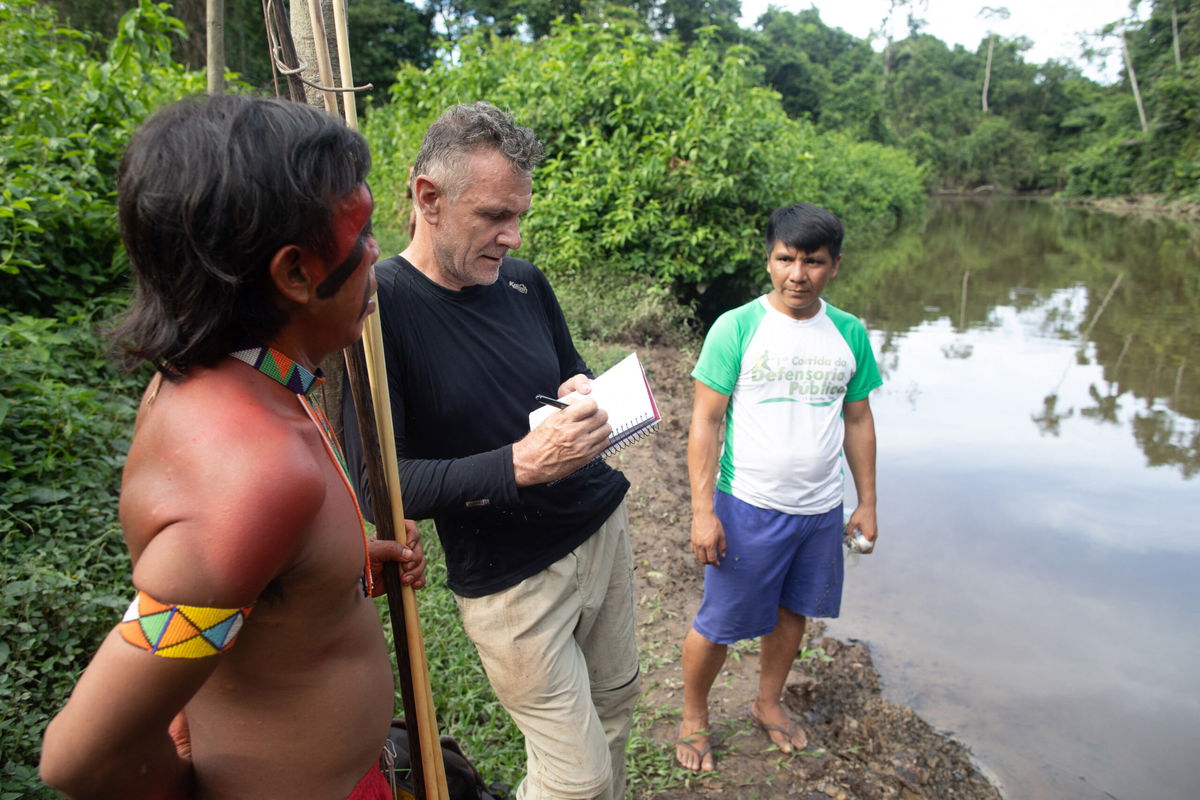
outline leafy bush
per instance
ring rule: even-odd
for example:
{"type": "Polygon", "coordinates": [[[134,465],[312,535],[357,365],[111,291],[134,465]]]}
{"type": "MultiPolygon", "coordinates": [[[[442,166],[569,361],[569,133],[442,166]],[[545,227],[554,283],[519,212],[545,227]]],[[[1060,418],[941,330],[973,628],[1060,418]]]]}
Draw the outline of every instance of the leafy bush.
{"type": "Polygon", "coordinates": [[[117,236],[112,198],[120,155],[133,127],[161,103],[203,89],[203,75],[186,72],[170,60],[171,36],[180,32],[180,24],[165,14],[166,7],[145,0],[124,16],[105,61],[92,59],[85,46],[87,35],[57,25],[53,13],[35,0],[14,0],[0,4],[0,113],[5,121],[0,133],[0,170],[6,177],[0,200],[0,281],[8,307],[31,312],[59,302],[87,298],[117,282],[122,272],[116,260],[117,236]]]}
{"type": "Polygon", "coordinates": [[[666,324],[647,325],[647,303],[688,301],[714,281],[759,274],[762,260],[761,231],[769,212],[783,203],[804,199],[833,208],[852,230],[894,226],[897,217],[922,204],[921,175],[909,156],[875,145],[856,146],[842,136],[819,134],[810,124],[788,119],[775,92],[764,88],[748,50],[734,47],[726,52],[704,37],[686,48],[674,41],[658,41],[638,27],[587,23],[555,26],[549,37],[530,44],[475,33],[462,41],[454,59],[446,59],[426,71],[404,68],[392,88],[392,103],[372,111],[364,127],[375,156],[374,184],[389,187],[379,213],[406,217],[401,191],[426,126],[451,103],[485,100],[515,112],[520,123],[533,127],[547,148],[547,160],[535,174],[535,203],[523,230],[526,243],[521,252],[554,278],[570,321],[587,335],[653,337],[677,332],[680,315],[666,312],[666,324]],[[598,302],[610,312],[596,315],[598,302]]]}
{"type": "Polygon", "coordinates": [[[44,725],[63,703],[88,658],[129,601],[129,565],[117,520],[116,496],[140,386],[146,377],[121,377],[108,365],[95,327],[114,308],[110,300],[54,319],[15,315],[0,318],[0,573],[0,729],[5,757],[0,768],[0,784],[12,788],[36,786],[35,766],[44,725]]]}

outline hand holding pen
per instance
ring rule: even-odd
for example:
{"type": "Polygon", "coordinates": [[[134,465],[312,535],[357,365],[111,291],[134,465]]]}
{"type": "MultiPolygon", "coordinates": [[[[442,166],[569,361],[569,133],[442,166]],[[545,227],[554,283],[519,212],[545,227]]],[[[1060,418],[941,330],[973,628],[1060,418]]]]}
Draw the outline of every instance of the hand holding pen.
{"type": "MultiPolygon", "coordinates": [[[[562,410],[551,415],[513,446],[514,477],[518,487],[552,482],[571,474],[604,450],[611,432],[607,413],[600,409],[593,400],[585,396],[568,403],[545,395],[537,395],[536,401],[562,410]]],[[[566,381],[558,390],[566,394],[574,391],[585,394],[591,391],[590,381],[583,374],[566,381]]]]}

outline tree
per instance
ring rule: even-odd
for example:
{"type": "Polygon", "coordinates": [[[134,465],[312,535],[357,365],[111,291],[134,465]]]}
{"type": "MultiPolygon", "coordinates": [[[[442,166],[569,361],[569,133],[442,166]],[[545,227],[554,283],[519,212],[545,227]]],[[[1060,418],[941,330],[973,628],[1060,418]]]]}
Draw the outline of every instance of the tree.
{"type": "Polygon", "coordinates": [[[432,64],[436,54],[437,38],[433,31],[434,11],[431,4],[422,9],[405,0],[356,0],[348,4],[348,31],[356,84],[373,84],[374,89],[369,96],[378,103],[385,99],[387,89],[394,83],[396,72],[405,64],[411,64],[421,69],[432,64]]]}
{"type": "Polygon", "coordinates": [[[883,109],[878,87],[879,61],[867,42],[824,24],[815,8],[793,13],[772,7],[757,19],[755,33],[748,41],[763,68],[767,83],[781,94],[783,106],[792,118],[807,118],[823,129],[846,131],[855,138],[886,142],[889,138],[883,119],[883,109]]]}
{"type": "Polygon", "coordinates": [[[222,0],[206,0],[206,44],[207,90],[208,94],[221,94],[224,89],[225,61],[224,26],[224,9],[222,0]]]}
{"type": "Polygon", "coordinates": [[[1108,24],[1097,35],[1120,41],[1126,64],[1125,80],[1079,112],[1096,116],[1101,121],[1096,135],[1070,161],[1066,191],[1074,195],[1160,194],[1200,200],[1200,0],[1156,0],[1147,4],[1133,4],[1135,15],[1108,24]]]}
{"type": "MultiPolygon", "coordinates": [[[[989,30],[988,35],[988,46],[987,55],[981,100],[983,113],[988,113],[988,92],[991,76],[993,49],[997,33],[989,30]]],[[[1007,20],[1010,16],[1009,10],[1005,7],[994,7],[984,6],[977,15],[989,19],[996,19],[1007,20]]]]}
{"type": "Polygon", "coordinates": [[[684,42],[693,42],[697,40],[701,29],[711,27],[715,29],[715,36],[719,41],[734,42],[740,38],[740,29],[737,22],[741,12],[741,0],[656,0],[649,8],[648,19],[653,29],[663,34],[674,33],[684,42]]]}
{"type": "Polygon", "coordinates": [[[440,15],[446,20],[451,39],[456,40],[468,35],[478,25],[488,26],[498,34],[507,37],[519,36],[524,32],[534,39],[548,35],[552,21],[559,18],[569,21],[577,15],[584,17],[595,11],[582,0],[533,0],[526,2],[519,0],[436,0],[427,6],[428,11],[440,15]]]}
{"type": "MultiPolygon", "coordinates": [[[[720,285],[757,286],[761,272],[761,221],[777,206],[803,197],[836,210],[855,232],[892,228],[899,216],[916,212],[924,203],[919,171],[907,154],[816,130],[810,123],[787,118],[776,93],[764,87],[751,51],[744,47],[724,48],[709,31],[688,47],[674,38],[659,39],[642,27],[584,23],[554,26],[549,36],[529,44],[478,31],[460,43],[460,57],[422,71],[403,69],[388,107],[373,110],[364,127],[378,157],[372,174],[380,185],[403,185],[425,128],[450,102],[481,98],[513,111],[543,139],[547,158],[535,174],[536,203],[524,226],[524,252],[551,275],[569,275],[570,296],[561,298],[581,336],[613,333],[614,317],[629,317],[646,304],[717,293],[720,285]]],[[[408,209],[397,196],[377,199],[377,219],[405,219],[408,209]]]]}
{"type": "Polygon", "coordinates": [[[927,10],[928,0],[889,0],[889,6],[878,26],[872,33],[870,39],[884,38],[886,42],[883,52],[883,72],[885,77],[890,74],[892,62],[895,22],[900,11],[907,9],[906,16],[909,36],[915,36],[925,23],[916,17],[916,13],[927,10]]]}
{"type": "Polygon", "coordinates": [[[1122,53],[1134,98],[1136,103],[1141,127],[1143,133],[1148,132],[1148,125],[1136,74],[1129,51],[1127,38],[1123,29],[1119,32],[1122,48],[1122,53]]]}
{"type": "Polygon", "coordinates": [[[188,72],[171,59],[171,49],[182,32],[180,21],[168,16],[158,4],[145,0],[123,17],[103,57],[92,56],[91,37],[61,25],[53,11],[32,0],[7,0],[0,4],[0,26],[5,42],[0,49],[0,111],[6,123],[0,128],[0,169],[6,180],[0,199],[0,285],[9,309],[45,311],[57,303],[90,297],[127,279],[119,256],[113,196],[117,166],[132,129],[153,110],[165,103],[204,89],[203,74],[188,72]]]}
{"type": "Polygon", "coordinates": [[[1172,35],[1173,52],[1177,69],[1182,69],[1182,61],[1179,38],[1178,17],[1175,0],[1171,0],[1171,13],[1172,35]]]}
{"type": "MultiPolygon", "coordinates": [[[[348,3],[349,31],[355,58],[356,79],[361,83],[371,82],[381,94],[393,82],[396,69],[405,62],[426,66],[433,60],[436,40],[431,27],[435,10],[432,3],[424,11],[404,0],[354,0],[348,3]]],[[[175,57],[189,69],[204,69],[207,62],[207,3],[211,3],[222,8],[225,67],[241,76],[243,80],[261,89],[267,89],[272,83],[271,59],[266,37],[262,4],[254,0],[173,0],[173,13],[183,24],[185,35],[176,48],[175,57]]],[[[73,27],[100,35],[92,44],[94,55],[103,56],[103,43],[113,40],[120,15],[138,5],[138,0],[47,0],[73,27]]]]}

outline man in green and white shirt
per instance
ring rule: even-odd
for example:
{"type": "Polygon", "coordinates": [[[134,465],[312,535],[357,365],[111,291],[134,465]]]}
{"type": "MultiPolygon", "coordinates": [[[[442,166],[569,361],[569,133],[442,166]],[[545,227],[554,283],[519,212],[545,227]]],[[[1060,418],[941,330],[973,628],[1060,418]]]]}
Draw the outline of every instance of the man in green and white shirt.
{"type": "Polygon", "coordinates": [[[752,719],[784,753],[807,746],[805,735],[780,702],[783,686],[810,616],[837,617],[842,587],[843,450],[855,482],[859,502],[848,523],[873,543],[877,534],[875,482],[875,431],[867,395],[882,384],[865,328],[857,318],[826,303],[820,294],[839,269],[843,224],[828,210],[802,202],[773,212],[766,230],[767,265],[772,291],[719,317],[709,331],[693,374],[696,384],[688,451],[693,516],[691,542],[696,558],[706,565],[705,597],[683,647],[685,698],[676,758],[686,768],[705,771],[715,768],[708,737],[707,695],[724,661],[727,644],[762,636],[759,693],[750,711],[752,719]],[[721,424],[725,423],[725,445],[718,464],[718,443],[721,424]]]}

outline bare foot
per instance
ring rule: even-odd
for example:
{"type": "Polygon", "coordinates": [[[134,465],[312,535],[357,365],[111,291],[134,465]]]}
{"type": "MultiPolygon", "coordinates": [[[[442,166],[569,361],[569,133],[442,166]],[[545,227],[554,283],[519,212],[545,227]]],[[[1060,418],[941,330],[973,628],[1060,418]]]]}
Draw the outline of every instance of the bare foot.
{"type": "Polygon", "coordinates": [[[698,726],[688,725],[685,720],[680,727],[679,737],[676,742],[676,758],[680,765],[687,769],[694,771],[711,771],[715,770],[715,764],[708,732],[703,725],[698,726]]]}
{"type": "Polygon", "coordinates": [[[807,745],[807,737],[797,721],[793,719],[779,702],[772,705],[762,704],[757,700],[751,705],[750,716],[754,723],[767,734],[770,741],[785,753],[791,753],[795,750],[803,750],[807,745]]]}

